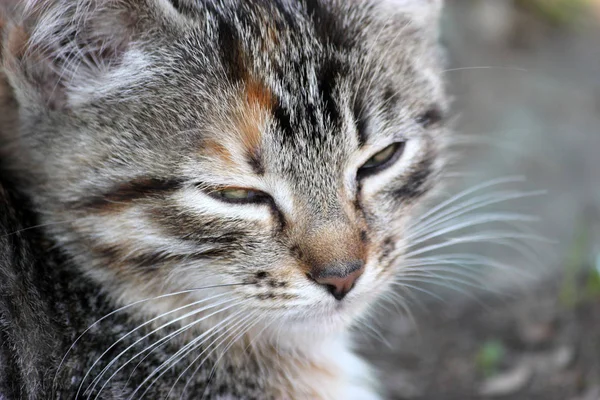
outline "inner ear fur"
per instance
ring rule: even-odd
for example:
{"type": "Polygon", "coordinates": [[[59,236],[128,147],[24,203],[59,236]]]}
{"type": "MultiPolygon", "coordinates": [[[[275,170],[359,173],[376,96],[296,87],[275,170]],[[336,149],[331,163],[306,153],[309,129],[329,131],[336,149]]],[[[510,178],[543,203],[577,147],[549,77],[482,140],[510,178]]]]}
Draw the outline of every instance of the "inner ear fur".
{"type": "Polygon", "coordinates": [[[150,30],[149,24],[163,22],[156,14],[165,11],[164,0],[1,0],[8,1],[3,8],[5,26],[2,41],[2,64],[18,95],[28,101],[35,101],[53,109],[69,108],[84,101],[87,94],[91,96],[108,88],[116,86],[118,78],[124,82],[136,75],[135,69],[143,66],[143,54],[138,54],[136,60],[127,59],[141,35],[150,30]],[[20,4],[10,6],[11,2],[20,4]]]}

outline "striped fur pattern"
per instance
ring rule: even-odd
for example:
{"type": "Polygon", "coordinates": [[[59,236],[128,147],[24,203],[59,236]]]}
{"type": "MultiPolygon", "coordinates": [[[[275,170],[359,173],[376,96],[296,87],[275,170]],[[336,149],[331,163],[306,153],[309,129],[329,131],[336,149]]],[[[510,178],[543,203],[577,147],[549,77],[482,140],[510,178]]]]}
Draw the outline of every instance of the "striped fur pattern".
{"type": "MultiPolygon", "coordinates": [[[[391,285],[404,232],[426,195],[437,187],[444,159],[446,97],[443,88],[437,36],[437,19],[441,5],[437,0],[28,0],[7,6],[2,45],[2,67],[16,104],[10,111],[19,117],[0,128],[0,152],[5,173],[30,200],[53,252],[57,249],[93,298],[85,312],[93,320],[126,305],[125,316],[106,337],[108,346],[76,347],[59,366],[53,389],[67,398],[100,394],[99,398],[138,398],[146,388],[144,377],[176,353],[181,360],[145,394],[150,399],[171,392],[192,398],[377,399],[367,366],[352,353],[344,336],[349,326],[391,285]],[[141,363],[138,373],[116,370],[127,358],[101,352],[139,324],[148,324],[119,343],[120,347],[171,321],[170,327],[142,340],[142,344],[186,327],[141,363]],[[315,266],[357,259],[364,263],[364,272],[344,299],[338,300],[307,276],[315,266]],[[396,142],[402,145],[397,161],[378,173],[361,176],[360,169],[371,157],[396,142]],[[217,194],[225,188],[251,189],[261,195],[243,203],[228,201],[217,194]],[[224,329],[226,344],[196,340],[214,329],[224,329]],[[200,343],[190,354],[177,353],[189,343],[200,343]],[[190,304],[212,305],[204,310],[190,304]]],[[[73,340],[66,336],[55,360],[59,362],[73,340]]]]}

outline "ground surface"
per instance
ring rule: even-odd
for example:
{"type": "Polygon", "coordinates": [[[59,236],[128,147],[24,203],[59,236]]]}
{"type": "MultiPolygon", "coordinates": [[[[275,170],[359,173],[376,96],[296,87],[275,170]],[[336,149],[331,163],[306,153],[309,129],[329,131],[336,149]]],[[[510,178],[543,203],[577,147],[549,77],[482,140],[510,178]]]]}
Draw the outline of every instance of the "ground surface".
{"type": "Polygon", "coordinates": [[[457,400],[499,398],[505,399],[576,400],[600,400],[600,296],[571,307],[565,307],[558,302],[557,288],[548,285],[527,296],[507,303],[487,300],[487,308],[475,303],[461,304],[455,303],[429,305],[429,312],[416,314],[417,326],[405,320],[399,320],[380,331],[384,339],[372,338],[364,351],[382,373],[381,378],[392,399],[457,400]]]}

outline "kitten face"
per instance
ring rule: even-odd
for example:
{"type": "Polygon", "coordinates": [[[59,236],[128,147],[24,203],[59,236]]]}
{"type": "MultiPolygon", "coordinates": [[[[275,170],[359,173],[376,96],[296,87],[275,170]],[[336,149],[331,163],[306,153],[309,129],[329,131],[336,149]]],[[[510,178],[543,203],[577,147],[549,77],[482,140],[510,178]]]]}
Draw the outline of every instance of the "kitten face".
{"type": "Polygon", "coordinates": [[[81,10],[60,2],[38,13],[36,28],[24,35],[41,45],[22,52],[14,43],[7,47],[6,68],[21,105],[22,126],[18,139],[4,145],[15,155],[13,161],[49,225],[48,231],[82,268],[124,302],[210,285],[231,284],[235,286],[189,293],[193,301],[215,295],[240,302],[239,306],[280,322],[330,330],[343,328],[386,288],[398,266],[398,252],[403,247],[404,229],[425,194],[433,188],[442,163],[444,97],[437,58],[434,15],[424,19],[394,2],[339,1],[263,2],[229,1],[219,5],[137,1],[127,6],[95,1],[84,17],[84,31],[66,52],[62,41],[47,42],[43,31],[53,18],[68,27],[81,10]],[[125,21],[120,32],[113,32],[110,21],[125,21]],[[85,50],[85,59],[79,59],[73,49],[85,50]],[[36,49],[48,49],[36,56],[36,49]]]}

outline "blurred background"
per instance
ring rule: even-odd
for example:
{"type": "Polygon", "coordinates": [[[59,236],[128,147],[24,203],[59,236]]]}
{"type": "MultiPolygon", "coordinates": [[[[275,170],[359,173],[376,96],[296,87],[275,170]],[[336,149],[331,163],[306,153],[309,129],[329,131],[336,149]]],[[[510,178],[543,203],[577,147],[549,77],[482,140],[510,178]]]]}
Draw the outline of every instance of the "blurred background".
{"type": "Polygon", "coordinates": [[[449,194],[483,183],[484,187],[439,208],[436,228],[447,233],[419,244],[436,250],[419,254],[437,266],[422,273],[406,273],[404,296],[411,314],[383,307],[369,329],[360,329],[361,350],[378,368],[390,399],[496,399],[600,400],[600,0],[446,0],[443,39],[449,62],[447,77],[457,116],[455,146],[457,183],[449,186],[449,194]],[[434,244],[458,238],[468,238],[461,245],[436,248],[434,244]],[[459,214],[468,204],[473,206],[467,216],[459,214]],[[443,258],[457,260],[453,263],[435,263],[443,258]]]}

